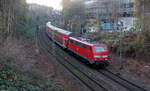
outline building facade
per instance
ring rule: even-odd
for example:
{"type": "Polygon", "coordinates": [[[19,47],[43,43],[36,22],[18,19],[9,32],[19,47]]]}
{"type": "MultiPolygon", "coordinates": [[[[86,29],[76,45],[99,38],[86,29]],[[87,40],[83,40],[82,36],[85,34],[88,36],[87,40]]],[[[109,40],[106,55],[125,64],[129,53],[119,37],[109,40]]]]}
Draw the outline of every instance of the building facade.
{"type": "Polygon", "coordinates": [[[133,25],[134,19],[133,20],[134,16],[135,9],[134,6],[134,0],[85,0],[86,12],[86,18],[89,19],[96,19],[98,22],[103,23],[116,23],[121,20],[122,21],[127,22],[125,21],[131,20],[130,23],[132,25],[133,25]]]}

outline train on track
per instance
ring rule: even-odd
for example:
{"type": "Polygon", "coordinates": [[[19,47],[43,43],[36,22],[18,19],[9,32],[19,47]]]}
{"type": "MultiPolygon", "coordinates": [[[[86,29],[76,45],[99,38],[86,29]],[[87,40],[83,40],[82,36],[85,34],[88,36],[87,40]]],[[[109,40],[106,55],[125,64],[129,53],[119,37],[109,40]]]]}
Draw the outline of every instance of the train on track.
{"type": "Polygon", "coordinates": [[[109,65],[110,61],[109,55],[109,51],[107,45],[103,44],[99,44],[95,42],[92,42],[90,39],[82,37],[73,33],[74,32],[67,31],[59,28],[52,25],[51,26],[51,22],[48,22],[46,25],[46,32],[49,37],[55,42],[63,48],[64,48],[83,58],[84,59],[89,63],[95,65],[105,66],[105,67],[109,65]]]}

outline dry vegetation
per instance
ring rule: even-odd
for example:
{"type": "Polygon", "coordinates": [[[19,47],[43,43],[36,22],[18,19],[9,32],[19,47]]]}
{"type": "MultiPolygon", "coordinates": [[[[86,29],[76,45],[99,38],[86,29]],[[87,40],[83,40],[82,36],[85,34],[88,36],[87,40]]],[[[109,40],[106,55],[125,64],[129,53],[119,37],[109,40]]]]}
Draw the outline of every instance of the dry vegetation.
{"type": "MultiPolygon", "coordinates": [[[[132,32],[125,32],[123,35],[121,41],[122,45],[123,63],[122,61],[123,67],[122,71],[127,72],[137,78],[143,81],[144,81],[145,84],[150,84],[149,81],[150,83],[150,60],[149,62],[150,56],[150,33],[147,31],[137,31],[139,30],[132,32]]],[[[112,64],[115,68],[120,69],[120,61],[119,57],[120,49],[120,32],[108,32],[102,31],[98,33],[95,33],[87,35],[88,36],[92,38],[92,39],[108,45],[110,49],[112,56],[112,64]]]]}
{"type": "MultiPolygon", "coordinates": [[[[137,59],[126,57],[128,58],[123,58],[123,69],[121,69],[121,71],[126,72],[131,75],[145,84],[150,85],[150,63],[145,62],[141,59],[137,59]]],[[[114,54],[112,54],[111,57],[112,63],[111,63],[114,68],[119,69],[120,65],[120,61],[119,56],[118,56],[114,54]]]]}
{"type": "MultiPolygon", "coordinates": [[[[64,72],[64,69],[58,67],[59,65],[52,61],[54,61],[54,60],[46,55],[44,54],[46,53],[41,52],[37,46],[28,44],[28,42],[22,40],[18,40],[14,38],[8,38],[6,42],[4,44],[3,48],[0,48],[0,55],[4,57],[5,59],[10,61],[12,64],[12,68],[16,70],[13,71],[16,71],[20,73],[21,75],[25,75],[29,78],[35,82],[33,84],[37,85],[42,84],[41,86],[45,87],[46,89],[50,89],[53,91],[62,91],[62,87],[64,91],[81,91],[82,87],[80,87],[78,81],[72,77],[69,73],[67,75],[67,72],[64,72]],[[42,80],[42,83],[39,82],[39,80],[42,80]]],[[[41,90],[44,91],[51,91],[49,90],[41,90]]]]}
{"type": "MultiPolygon", "coordinates": [[[[34,82],[35,86],[40,87],[39,84],[43,85],[45,89],[46,90],[50,89],[52,90],[61,91],[60,85],[62,84],[57,83],[53,77],[55,77],[57,78],[57,71],[54,70],[54,66],[53,65],[45,55],[39,54],[38,49],[36,46],[32,46],[27,43],[27,42],[21,40],[11,39],[13,38],[8,38],[6,42],[5,42],[3,47],[1,48],[0,49],[0,55],[4,57],[6,60],[11,62],[11,68],[14,69],[14,72],[18,72],[22,75],[26,75],[28,78],[34,82]],[[43,81],[43,83],[39,83],[39,80],[43,81]],[[48,85],[45,84],[49,83],[48,84],[48,85]]],[[[39,91],[44,90],[42,89],[36,89],[39,91]]],[[[15,89],[18,90],[22,88],[22,87],[15,89]]],[[[28,89],[31,87],[27,87],[28,89]]]]}

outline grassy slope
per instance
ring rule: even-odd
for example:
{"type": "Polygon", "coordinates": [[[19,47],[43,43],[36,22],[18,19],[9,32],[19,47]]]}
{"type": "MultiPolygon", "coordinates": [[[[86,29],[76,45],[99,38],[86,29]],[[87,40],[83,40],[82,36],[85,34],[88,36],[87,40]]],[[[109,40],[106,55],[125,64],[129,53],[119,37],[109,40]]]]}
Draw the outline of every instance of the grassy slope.
{"type": "Polygon", "coordinates": [[[41,80],[30,78],[28,76],[22,75],[14,69],[13,68],[11,65],[10,61],[9,60],[5,60],[5,59],[1,57],[0,60],[0,91],[51,91],[49,90],[57,91],[61,91],[61,88],[56,86],[54,86],[56,85],[52,83],[47,81],[41,80]]]}

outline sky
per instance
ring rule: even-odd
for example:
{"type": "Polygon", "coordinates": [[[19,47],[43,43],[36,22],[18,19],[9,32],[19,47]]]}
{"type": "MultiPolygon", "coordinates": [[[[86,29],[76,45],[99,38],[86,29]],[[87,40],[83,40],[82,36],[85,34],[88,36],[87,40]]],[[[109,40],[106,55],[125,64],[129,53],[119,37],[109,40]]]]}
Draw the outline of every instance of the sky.
{"type": "Polygon", "coordinates": [[[61,10],[62,8],[61,4],[62,0],[26,0],[28,4],[29,3],[34,3],[47,6],[50,6],[57,10],[61,10]]]}

